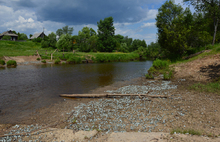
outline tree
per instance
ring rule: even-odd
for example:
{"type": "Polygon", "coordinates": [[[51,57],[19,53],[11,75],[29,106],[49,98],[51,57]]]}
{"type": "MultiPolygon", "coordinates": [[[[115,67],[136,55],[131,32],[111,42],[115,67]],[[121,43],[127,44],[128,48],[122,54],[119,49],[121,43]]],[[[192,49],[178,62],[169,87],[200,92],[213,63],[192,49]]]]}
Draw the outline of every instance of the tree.
{"type": "Polygon", "coordinates": [[[61,28],[63,29],[59,29],[56,31],[56,35],[60,36],[59,37],[63,34],[67,34],[72,35],[73,29],[74,31],[73,27],[69,27],[68,25],[63,27],[61,28]]]}
{"type": "Polygon", "coordinates": [[[184,22],[184,13],[183,9],[180,5],[176,5],[173,1],[169,0],[164,3],[158,10],[158,14],[156,18],[156,25],[158,28],[158,41],[162,49],[163,49],[167,56],[174,59],[180,57],[184,54],[187,49],[187,36],[188,36],[190,32],[190,28],[187,28],[186,24],[184,22]]]}
{"type": "Polygon", "coordinates": [[[30,34],[29,37],[30,38],[34,35],[30,34]]]}
{"type": "Polygon", "coordinates": [[[65,34],[61,35],[61,36],[57,43],[57,48],[62,51],[71,51],[73,48],[73,44],[71,35],[67,34],[63,35],[65,34]]]}
{"type": "Polygon", "coordinates": [[[56,38],[56,34],[53,32],[49,34],[48,37],[48,41],[49,47],[56,48],[56,42],[57,44],[56,38]]]}
{"type": "Polygon", "coordinates": [[[67,25],[63,27],[62,28],[63,34],[67,34],[72,35],[73,29],[74,31],[73,27],[68,27],[68,25],[67,25]]]}
{"type": "Polygon", "coordinates": [[[62,29],[58,29],[56,32],[56,35],[60,37],[63,33],[62,29]]]}
{"type": "Polygon", "coordinates": [[[144,48],[148,47],[147,46],[145,41],[143,39],[142,41],[139,39],[134,39],[134,42],[133,40],[132,44],[129,49],[130,52],[137,50],[138,50],[138,48],[142,46],[144,48]]]}
{"type": "Polygon", "coordinates": [[[94,51],[96,47],[96,43],[97,39],[96,32],[91,28],[87,27],[83,27],[83,29],[82,30],[78,32],[78,46],[79,50],[85,52],[94,51]]]}
{"type": "Polygon", "coordinates": [[[23,33],[19,33],[18,31],[18,40],[24,40],[28,39],[27,35],[23,33]]]}
{"type": "Polygon", "coordinates": [[[98,50],[102,52],[111,52],[115,49],[116,45],[116,40],[114,39],[115,29],[113,25],[113,17],[109,17],[107,18],[103,19],[105,20],[99,20],[101,21],[97,22],[98,28],[98,50]]]}
{"type": "Polygon", "coordinates": [[[132,45],[133,39],[132,38],[128,38],[128,36],[125,36],[122,42],[122,43],[126,43],[126,45],[128,49],[126,50],[130,49],[131,45],[132,45]]]}
{"type": "Polygon", "coordinates": [[[184,0],[184,2],[188,2],[194,6],[195,6],[195,8],[199,11],[203,11],[203,12],[208,14],[212,19],[213,21],[214,29],[213,38],[212,45],[214,45],[217,31],[217,29],[220,17],[220,0],[184,0]]]}

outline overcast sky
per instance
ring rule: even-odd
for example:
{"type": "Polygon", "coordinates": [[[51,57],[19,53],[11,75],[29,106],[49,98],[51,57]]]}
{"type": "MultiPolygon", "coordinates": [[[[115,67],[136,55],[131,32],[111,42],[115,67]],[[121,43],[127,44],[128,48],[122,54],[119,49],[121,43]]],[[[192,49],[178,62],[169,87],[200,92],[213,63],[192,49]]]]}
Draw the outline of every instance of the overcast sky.
{"type": "MultiPolygon", "coordinates": [[[[14,30],[17,32],[28,34],[27,35],[42,32],[44,27],[47,35],[52,32],[56,32],[57,29],[61,28],[66,25],[70,26],[74,28],[73,35],[77,35],[79,30],[86,26],[90,27],[97,31],[97,22],[104,18],[112,16],[114,20],[114,25],[116,29],[115,34],[119,34],[130,37],[134,39],[143,39],[148,43],[156,41],[156,36],[157,30],[155,24],[155,19],[159,8],[166,0],[0,0],[0,33],[9,30],[14,30]]],[[[181,3],[182,6],[182,0],[176,0],[175,4],[176,3],[181,3]]]]}

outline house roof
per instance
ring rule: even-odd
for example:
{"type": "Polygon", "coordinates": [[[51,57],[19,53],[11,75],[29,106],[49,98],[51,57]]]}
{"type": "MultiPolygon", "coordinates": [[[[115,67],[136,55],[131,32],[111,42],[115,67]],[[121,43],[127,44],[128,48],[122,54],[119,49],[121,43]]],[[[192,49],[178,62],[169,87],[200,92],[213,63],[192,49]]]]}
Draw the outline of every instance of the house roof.
{"type": "Polygon", "coordinates": [[[42,32],[40,33],[35,33],[30,39],[38,38],[42,33],[44,34],[44,32],[42,32]]]}
{"type": "Polygon", "coordinates": [[[19,36],[11,32],[13,31],[10,30],[8,31],[6,31],[1,34],[0,35],[1,36],[7,35],[10,36],[19,36]]]}

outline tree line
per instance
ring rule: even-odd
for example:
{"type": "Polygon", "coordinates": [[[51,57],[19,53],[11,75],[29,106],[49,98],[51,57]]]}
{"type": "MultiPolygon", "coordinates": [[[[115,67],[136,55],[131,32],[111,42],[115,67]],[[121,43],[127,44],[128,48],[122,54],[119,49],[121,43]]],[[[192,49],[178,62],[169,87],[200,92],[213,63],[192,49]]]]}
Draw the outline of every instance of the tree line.
{"type": "Polygon", "coordinates": [[[196,12],[192,13],[189,8],[183,9],[181,5],[176,5],[173,0],[167,0],[158,10],[158,14],[156,18],[156,25],[158,29],[158,42],[161,48],[159,55],[172,59],[176,59],[180,58],[185,55],[191,54],[199,51],[202,47],[206,47],[209,44],[220,43],[220,31],[216,31],[219,24],[220,12],[220,0],[184,0],[185,3],[193,5],[196,11],[196,12]]]}
{"type": "Polygon", "coordinates": [[[77,50],[83,52],[111,52],[115,51],[122,52],[131,52],[135,51],[140,47],[147,48],[147,44],[146,44],[145,40],[135,39],[129,38],[128,36],[124,36],[119,34],[115,35],[115,28],[113,24],[113,17],[108,17],[103,20],[100,20],[97,24],[98,28],[97,33],[94,29],[87,27],[83,27],[83,29],[78,32],[78,35],[73,35],[72,37],[73,27],[66,26],[61,28],[56,31],[56,33],[53,32],[51,33],[43,39],[38,38],[33,40],[35,42],[41,42],[41,44],[42,48],[51,47],[56,49],[56,48],[62,51],[68,51],[77,50]],[[58,41],[57,39],[58,36],[58,41]]]}

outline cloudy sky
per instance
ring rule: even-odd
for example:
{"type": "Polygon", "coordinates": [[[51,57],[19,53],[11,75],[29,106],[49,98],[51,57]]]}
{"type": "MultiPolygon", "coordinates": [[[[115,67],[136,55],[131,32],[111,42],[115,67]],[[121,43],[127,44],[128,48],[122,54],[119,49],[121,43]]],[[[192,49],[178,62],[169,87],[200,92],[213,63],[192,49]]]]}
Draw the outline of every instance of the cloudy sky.
{"type": "MultiPolygon", "coordinates": [[[[107,17],[112,16],[114,20],[114,25],[116,29],[115,33],[130,37],[134,39],[143,39],[148,43],[156,41],[156,36],[157,30],[155,24],[155,18],[157,14],[158,9],[166,0],[0,0],[0,33],[9,30],[14,30],[17,32],[28,34],[26,35],[42,32],[44,27],[45,34],[48,34],[52,32],[56,32],[57,29],[61,28],[66,25],[68,25],[74,28],[73,35],[77,35],[79,30],[86,26],[90,27],[97,31],[97,22],[107,17]]],[[[181,3],[182,6],[182,0],[176,0],[175,4],[176,3],[181,3]]]]}

